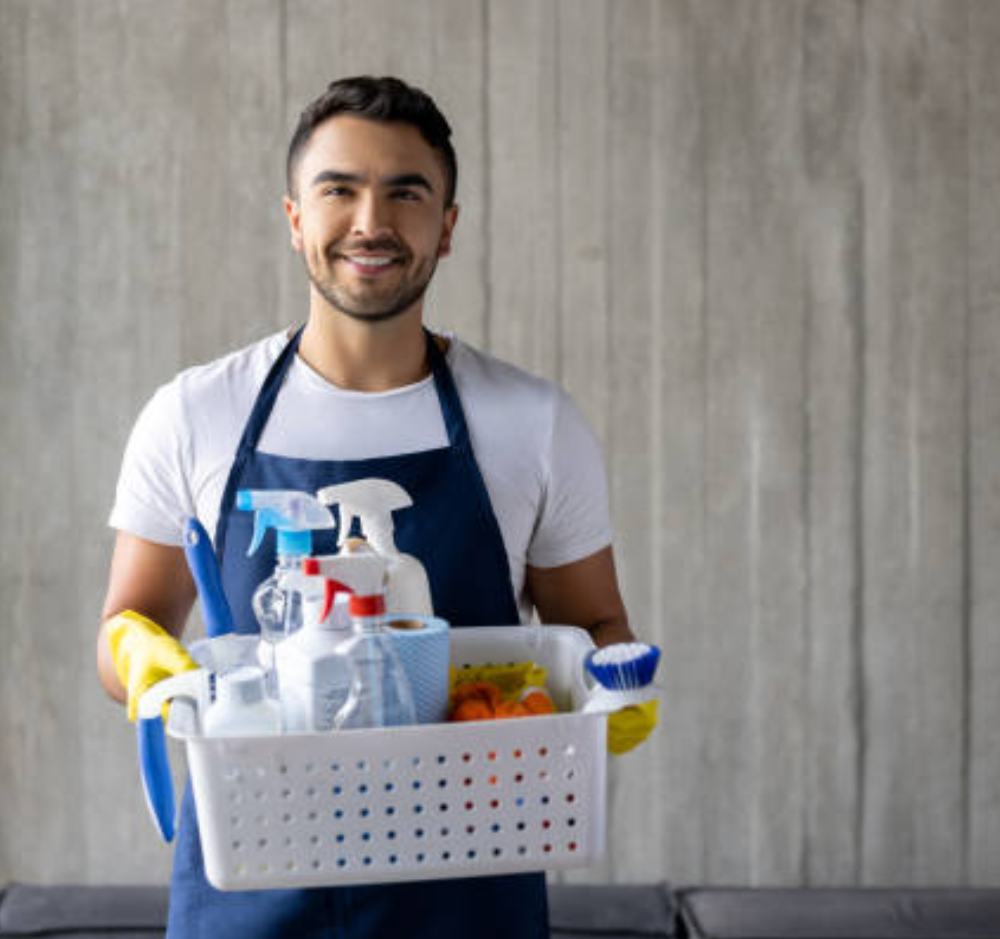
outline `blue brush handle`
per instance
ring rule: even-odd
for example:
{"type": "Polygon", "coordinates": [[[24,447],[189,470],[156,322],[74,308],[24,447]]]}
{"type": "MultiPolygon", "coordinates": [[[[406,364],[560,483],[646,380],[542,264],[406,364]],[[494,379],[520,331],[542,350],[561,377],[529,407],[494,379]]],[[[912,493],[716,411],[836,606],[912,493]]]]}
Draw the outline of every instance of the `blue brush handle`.
{"type": "Polygon", "coordinates": [[[235,632],[233,617],[223,589],[219,568],[210,538],[201,523],[195,518],[189,518],[185,524],[184,537],[185,553],[189,567],[196,583],[203,610],[207,634],[210,639],[235,632]]]}
{"type": "Polygon", "coordinates": [[[162,719],[156,718],[140,718],[136,723],[140,767],[147,805],[164,841],[170,842],[174,839],[176,804],[173,783],[170,768],[162,719]]]}

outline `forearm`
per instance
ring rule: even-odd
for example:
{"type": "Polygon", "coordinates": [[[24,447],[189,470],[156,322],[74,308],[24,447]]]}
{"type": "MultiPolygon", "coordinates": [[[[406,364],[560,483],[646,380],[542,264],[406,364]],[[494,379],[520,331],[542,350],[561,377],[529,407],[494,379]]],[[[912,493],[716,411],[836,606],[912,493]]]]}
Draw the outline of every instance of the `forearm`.
{"type": "Polygon", "coordinates": [[[587,627],[595,645],[601,647],[616,643],[635,642],[635,637],[628,623],[627,617],[624,612],[620,615],[602,619],[587,627]]]}

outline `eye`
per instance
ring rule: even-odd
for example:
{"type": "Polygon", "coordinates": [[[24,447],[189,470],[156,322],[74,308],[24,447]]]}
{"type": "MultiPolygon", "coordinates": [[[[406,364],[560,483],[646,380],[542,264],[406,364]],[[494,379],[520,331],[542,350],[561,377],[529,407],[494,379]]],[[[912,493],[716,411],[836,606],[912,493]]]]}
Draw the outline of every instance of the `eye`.
{"type": "Polygon", "coordinates": [[[422,194],[416,190],[408,189],[401,189],[392,191],[392,198],[402,201],[410,201],[417,202],[422,201],[422,194]]]}
{"type": "Polygon", "coordinates": [[[351,194],[351,190],[347,186],[331,185],[321,189],[321,195],[324,197],[344,197],[351,194]]]}

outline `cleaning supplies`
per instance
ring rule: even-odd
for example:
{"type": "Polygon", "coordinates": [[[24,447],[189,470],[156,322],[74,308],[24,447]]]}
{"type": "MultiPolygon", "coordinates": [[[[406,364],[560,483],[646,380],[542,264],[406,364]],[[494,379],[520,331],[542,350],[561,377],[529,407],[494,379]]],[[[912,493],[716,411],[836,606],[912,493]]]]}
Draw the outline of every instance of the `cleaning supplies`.
{"type": "Polygon", "coordinates": [[[345,590],[350,593],[349,608],[353,633],[337,647],[336,654],[341,655],[350,669],[351,681],[346,701],[337,713],[334,722],[336,729],[379,727],[416,724],[417,718],[411,685],[391,639],[382,626],[385,607],[383,592],[387,563],[377,554],[362,553],[353,555],[343,554],[315,559],[327,584],[323,613],[329,613],[335,592],[345,590]]]}
{"type": "Polygon", "coordinates": [[[352,677],[350,663],[337,648],[352,635],[349,621],[343,626],[332,616],[331,607],[339,585],[323,576],[320,561],[315,558],[304,558],[297,582],[294,575],[289,575],[303,598],[303,627],[275,647],[275,670],[286,732],[325,732],[333,729],[336,715],[347,699],[352,677]]]}
{"type": "Polygon", "coordinates": [[[657,725],[659,688],[652,683],[660,656],[658,647],[641,643],[618,643],[595,650],[584,659],[586,668],[599,684],[590,694],[583,708],[583,713],[608,713],[608,748],[611,753],[620,755],[633,749],[645,740],[657,725]]]}
{"type": "Polygon", "coordinates": [[[247,553],[251,555],[258,549],[269,528],[277,531],[277,561],[273,573],[258,585],[252,599],[252,606],[260,627],[262,643],[260,654],[260,662],[269,673],[273,671],[274,645],[298,630],[302,624],[301,596],[292,584],[299,572],[301,559],[312,552],[312,531],[335,527],[332,515],[309,493],[290,490],[238,490],[236,504],[238,509],[256,512],[253,537],[247,553]]]}
{"type": "Polygon", "coordinates": [[[546,670],[532,661],[516,663],[474,665],[452,670],[448,720],[460,721],[533,716],[556,713],[555,706],[545,687],[547,676],[546,670]]]}
{"type": "Polygon", "coordinates": [[[387,566],[385,593],[386,611],[391,615],[433,615],[429,582],[422,564],[412,555],[400,552],[394,542],[392,512],[412,506],[412,499],[402,487],[389,480],[378,478],[367,478],[320,489],[317,495],[319,501],[328,506],[339,505],[340,523],[337,548],[344,550],[348,541],[354,518],[359,519],[362,532],[376,553],[385,559],[387,566]]]}
{"type": "Polygon", "coordinates": [[[422,616],[391,617],[386,615],[383,626],[400,660],[411,685],[418,722],[422,724],[440,723],[447,719],[449,687],[450,638],[451,632],[448,622],[440,617],[422,616]]]}
{"type": "Polygon", "coordinates": [[[258,667],[244,666],[216,676],[216,698],[205,714],[203,727],[205,735],[212,737],[262,736],[282,733],[281,712],[278,703],[269,697],[266,692],[264,672],[258,667]]]}
{"type": "Polygon", "coordinates": [[[583,709],[584,713],[611,712],[627,706],[643,704],[658,697],[659,689],[652,684],[660,654],[660,648],[642,643],[617,643],[593,651],[585,659],[585,667],[601,686],[592,693],[583,709]]]}

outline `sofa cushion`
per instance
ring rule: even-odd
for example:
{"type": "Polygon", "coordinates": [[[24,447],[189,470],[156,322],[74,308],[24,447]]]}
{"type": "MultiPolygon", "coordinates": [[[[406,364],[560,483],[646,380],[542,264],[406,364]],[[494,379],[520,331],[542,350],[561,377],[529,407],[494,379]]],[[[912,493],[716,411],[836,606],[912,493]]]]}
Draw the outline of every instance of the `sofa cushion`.
{"type": "Polygon", "coordinates": [[[45,936],[51,939],[94,939],[106,937],[117,939],[160,939],[164,934],[167,912],[167,889],[163,887],[127,886],[109,887],[75,886],[43,886],[10,884],[0,896],[0,937],[29,936],[45,936]]]}
{"type": "Polygon", "coordinates": [[[684,891],[681,895],[681,914],[691,939],[996,939],[1000,934],[1000,891],[965,889],[731,889],[705,888],[684,891]]]}
{"type": "Polygon", "coordinates": [[[615,939],[629,937],[652,937],[670,939],[676,935],[677,904],[671,890],[664,884],[638,885],[579,885],[551,884],[549,888],[550,925],[553,939],[615,939]]]}

